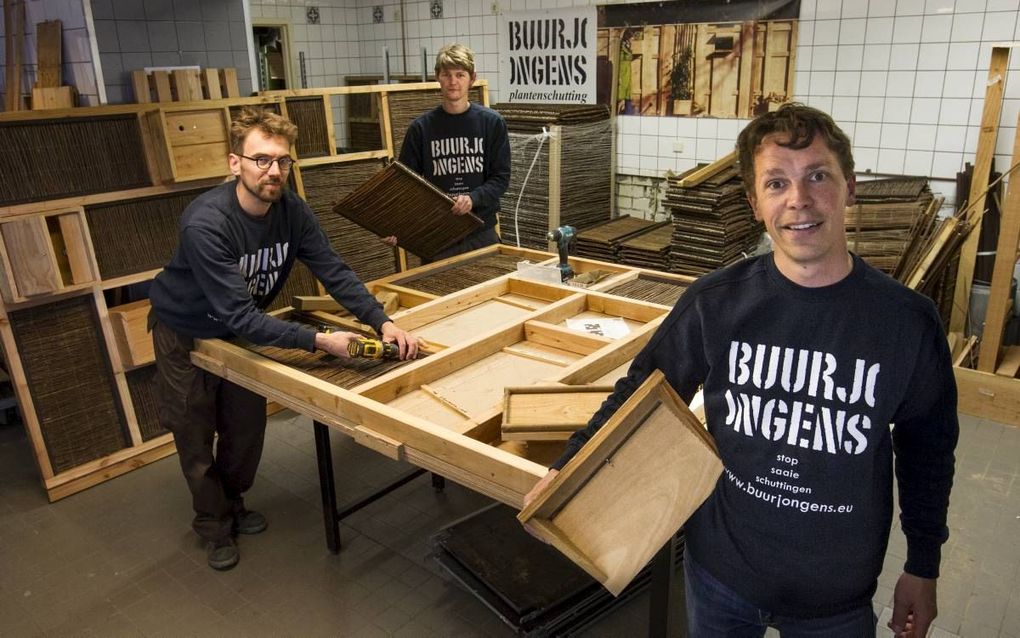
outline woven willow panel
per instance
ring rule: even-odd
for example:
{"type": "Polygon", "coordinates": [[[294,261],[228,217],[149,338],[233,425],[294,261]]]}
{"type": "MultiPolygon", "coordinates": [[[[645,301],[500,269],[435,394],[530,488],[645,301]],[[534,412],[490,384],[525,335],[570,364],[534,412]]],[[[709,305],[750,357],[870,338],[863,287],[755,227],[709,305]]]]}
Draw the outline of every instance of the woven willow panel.
{"type": "Polygon", "coordinates": [[[295,146],[297,156],[301,158],[321,157],[330,155],[329,134],[324,107],[324,101],[320,96],[309,98],[286,98],[287,111],[290,119],[298,128],[298,135],[295,146]]]}
{"type": "Polygon", "coordinates": [[[147,169],[139,125],[135,114],[74,118],[0,123],[0,137],[3,141],[4,151],[0,155],[0,206],[4,206],[149,186],[151,182],[147,169]]]}
{"type": "Polygon", "coordinates": [[[159,424],[156,403],[156,365],[149,365],[126,373],[127,382],[138,425],[144,442],[170,432],[159,424]]]}
{"type": "Polygon", "coordinates": [[[10,313],[10,324],[16,341],[49,459],[56,474],[110,454],[129,446],[124,417],[117,399],[112,371],[106,353],[92,295],[84,295],[10,313]]]}
{"type": "Polygon", "coordinates": [[[383,168],[382,160],[367,160],[359,162],[349,162],[305,168],[301,172],[307,202],[315,213],[332,247],[354,271],[362,281],[368,281],[396,273],[395,250],[381,243],[378,236],[355,223],[333,212],[334,205],[383,168]]]}
{"type": "Polygon", "coordinates": [[[476,284],[491,280],[516,270],[520,257],[495,253],[475,258],[469,261],[457,263],[441,270],[393,282],[398,285],[430,294],[444,295],[459,291],[476,284]]]}
{"type": "Polygon", "coordinates": [[[607,293],[632,299],[673,306],[686,289],[687,285],[646,275],[642,275],[637,278],[623,283],[605,291],[607,293]]]}
{"type": "Polygon", "coordinates": [[[168,263],[178,243],[178,225],[180,217],[187,205],[206,189],[197,189],[148,198],[122,201],[87,207],[85,213],[102,279],[109,279],[163,267],[168,263]]]}

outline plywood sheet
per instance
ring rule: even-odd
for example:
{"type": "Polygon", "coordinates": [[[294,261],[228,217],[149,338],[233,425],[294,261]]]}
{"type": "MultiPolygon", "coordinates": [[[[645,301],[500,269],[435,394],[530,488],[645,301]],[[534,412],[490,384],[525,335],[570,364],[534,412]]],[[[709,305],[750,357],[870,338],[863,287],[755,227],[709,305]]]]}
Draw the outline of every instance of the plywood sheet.
{"type": "Polygon", "coordinates": [[[467,336],[473,335],[485,330],[491,329],[519,319],[531,311],[494,300],[490,300],[416,329],[415,335],[430,342],[450,346],[457,345],[467,336]]]}
{"type": "Polygon", "coordinates": [[[574,432],[586,426],[588,422],[612,391],[612,386],[553,386],[549,387],[506,387],[501,433],[503,440],[551,441],[568,439],[574,432]]]}
{"type": "Polygon", "coordinates": [[[388,403],[389,406],[422,418],[453,431],[461,433],[476,425],[456,409],[447,404],[434,395],[421,389],[417,389],[407,393],[388,403]]]}
{"type": "Polygon", "coordinates": [[[502,407],[505,387],[526,385],[537,382],[552,376],[563,368],[557,365],[504,352],[497,352],[429,384],[440,396],[466,414],[474,417],[497,411],[502,407]]]}

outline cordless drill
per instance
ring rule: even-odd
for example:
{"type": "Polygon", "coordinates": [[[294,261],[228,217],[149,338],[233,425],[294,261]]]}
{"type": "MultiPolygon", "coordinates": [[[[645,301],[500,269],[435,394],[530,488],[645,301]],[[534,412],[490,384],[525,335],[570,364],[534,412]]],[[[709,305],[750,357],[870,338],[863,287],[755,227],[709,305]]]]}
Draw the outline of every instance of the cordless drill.
{"type": "Polygon", "coordinates": [[[348,354],[354,358],[379,359],[396,359],[400,357],[399,347],[396,343],[386,342],[380,340],[368,338],[360,338],[349,341],[347,346],[348,354]]]}
{"type": "Polygon", "coordinates": [[[568,261],[569,250],[573,245],[575,237],[575,230],[572,226],[566,225],[548,232],[547,237],[549,241],[556,242],[559,255],[559,262],[558,266],[561,274],[561,281],[566,282],[575,274],[568,261]]]}

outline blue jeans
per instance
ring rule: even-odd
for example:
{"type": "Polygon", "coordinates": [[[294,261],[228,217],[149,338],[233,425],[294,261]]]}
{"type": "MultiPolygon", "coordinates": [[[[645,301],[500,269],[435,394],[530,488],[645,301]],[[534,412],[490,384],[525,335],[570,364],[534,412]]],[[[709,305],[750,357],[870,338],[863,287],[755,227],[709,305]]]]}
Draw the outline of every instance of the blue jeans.
{"type": "Polygon", "coordinates": [[[688,634],[691,638],[761,638],[769,626],[776,628],[784,638],[873,638],[876,634],[877,619],[871,606],[865,606],[833,616],[818,618],[796,618],[774,614],[756,607],[722,584],[700,566],[695,563],[687,551],[684,558],[685,587],[688,634]]]}

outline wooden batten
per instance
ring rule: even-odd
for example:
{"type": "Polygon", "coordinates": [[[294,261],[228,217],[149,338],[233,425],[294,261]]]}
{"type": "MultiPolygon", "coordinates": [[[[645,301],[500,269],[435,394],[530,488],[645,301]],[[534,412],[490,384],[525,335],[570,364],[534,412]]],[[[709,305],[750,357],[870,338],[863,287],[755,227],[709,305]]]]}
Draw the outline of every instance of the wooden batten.
{"type": "Polygon", "coordinates": [[[175,453],[176,450],[172,435],[168,433],[137,446],[117,452],[99,460],[83,465],[44,481],[49,501],[54,502],[83,490],[139,468],[175,453]]]}
{"type": "Polygon", "coordinates": [[[518,519],[600,581],[613,594],[617,596],[713,490],[723,467],[713,440],[665,380],[661,371],[655,371],[567,464],[540,495],[519,513],[518,519]]]}
{"type": "Polygon", "coordinates": [[[677,185],[683,188],[696,186],[701,183],[735,164],[737,160],[737,153],[734,151],[693,172],[682,179],[677,181],[677,185]]]}

